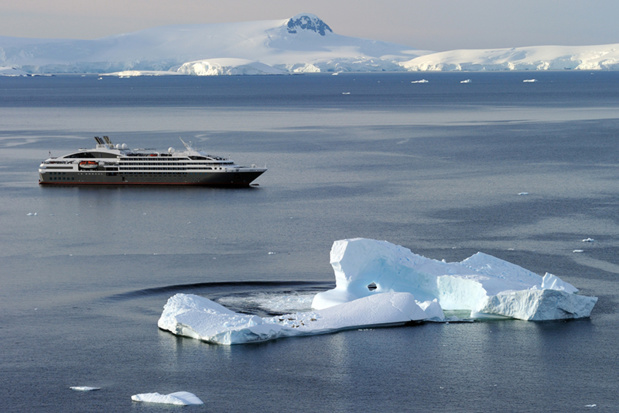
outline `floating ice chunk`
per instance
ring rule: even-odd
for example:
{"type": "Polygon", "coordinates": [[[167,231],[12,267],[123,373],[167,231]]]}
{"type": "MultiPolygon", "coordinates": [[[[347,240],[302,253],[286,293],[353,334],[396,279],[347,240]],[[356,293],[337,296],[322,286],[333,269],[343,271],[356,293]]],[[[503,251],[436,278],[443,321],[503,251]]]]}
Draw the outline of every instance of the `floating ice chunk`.
{"type": "Polygon", "coordinates": [[[69,389],[76,391],[80,391],[84,392],[91,391],[96,391],[101,389],[98,387],[80,386],[73,386],[69,389]]]}
{"type": "Polygon", "coordinates": [[[582,253],[585,251],[581,249],[576,249],[572,251],[574,252],[572,253],[582,253]]]}
{"type": "Polygon", "coordinates": [[[582,242],[594,242],[596,241],[592,238],[585,238],[587,239],[583,239],[582,242]]]}
{"type": "Polygon", "coordinates": [[[516,265],[483,253],[478,253],[459,263],[448,263],[427,258],[413,253],[406,248],[382,241],[364,239],[337,240],[331,248],[331,264],[335,272],[336,285],[334,289],[316,294],[312,303],[312,308],[323,309],[363,297],[389,292],[409,292],[422,302],[436,300],[443,310],[470,310],[473,317],[477,314],[504,316],[526,320],[543,320],[588,317],[598,298],[576,295],[577,289],[552,274],[547,274],[543,277],[516,265]]]}
{"type": "Polygon", "coordinates": [[[470,79],[466,79],[459,82],[462,84],[467,84],[472,82],[472,80],[470,79]]]}
{"type": "Polygon", "coordinates": [[[537,79],[533,79],[535,78],[531,79],[525,79],[524,78],[523,83],[533,83],[537,82],[537,79]]]}
{"type": "Polygon", "coordinates": [[[428,83],[430,82],[426,79],[419,79],[421,80],[416,80],[410,82],[413,84],[421,84],[428,83]]]}
{"type": "Polygon", "coordinates": [[[521,196],[525,196],[530,194],[527,192],[519,192],[518,195],[521,196]]]}
{"type": "Polygon", "coordinates": [[[174,334],[222,344],[230,344],[237,340],[236,336],[241,335],[251,341],[263,341],[279,333],[281,326],[275,325],[265,325],[260,317],[236,313],[208,299],[193,295],[177,294],[169,299],[158,322],[159,328],[170,331],[174,334]]]}
{"type": "Polygon", "coordinates": [[[427,321],[445,321],[445,316],[443,311],[437,300],[436,300],[421,302],[423,303],[417,303],[422,310],[426,313],[427,321]]]}
{"type": "Polygon", "coordinates": [[[132,401],[164,404],[181,405],[200,405],[205,404],[199,398],[190,392],[182,391],[164,395],[157,393],[149,393],[139,394],[131,396],[132,401]]]}
{"type": "Polygon", "coordinates": [[[322,310],[296,313],[264,318],[236,313],[206,298],[188,294],[177,294],[169,299],[158,322],[159,328],[169,331],[177,335],[189,337],[212,343],[228,345],[264,341],[284,337],[330,333],[347,329],[406,324],[404,323],[429,319],[438,320],[445,319],[437,302],[418,303],[411,294],[393,292],[366,297],[322,310]]]}

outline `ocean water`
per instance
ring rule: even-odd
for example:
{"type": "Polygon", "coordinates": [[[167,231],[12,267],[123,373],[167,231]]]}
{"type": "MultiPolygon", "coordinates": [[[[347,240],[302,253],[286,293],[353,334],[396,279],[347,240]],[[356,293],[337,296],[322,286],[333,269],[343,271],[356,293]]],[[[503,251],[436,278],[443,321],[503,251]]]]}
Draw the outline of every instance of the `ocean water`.
{"type": "Polygon", "coordinates": [[[206,78],[180,77],[100,78],[92,75],[0,79],[0,410],[8,412],[37,411],[163,411],[179,409],[131,402],[136,393],[190,391],[206,402],[190,411],[229,412],[266,411],[323,412],[437,411],[442,412],[525,411],[617,411],[619,404],[618,356],[619,324],[619,72],[549,73],[454,73],[360,74],[206,78]],[[590,319],[550,322],[499,321],[360,330],[230,347],[210,345],[157,330],[157,321],[168,298],[178,292],[199,294],[246,313],[273,314],[306,309],[312,295],[335,284],[328,254],[333,240],[352,237],[384,239],[431,258],[459,261],[481,250],[541,274],[549,271],[599,299],[590,319]],[[250,189],[39,187],[37,169],[41,160],[95,144],[92,137],[104,135],[133,147],[180,147],[179,136],[212,153],[229,156],[242,164],[266,165],[269,169],[250,189]],[[95,392],[75,392],[70,386],[101,387],[95,392]]]}

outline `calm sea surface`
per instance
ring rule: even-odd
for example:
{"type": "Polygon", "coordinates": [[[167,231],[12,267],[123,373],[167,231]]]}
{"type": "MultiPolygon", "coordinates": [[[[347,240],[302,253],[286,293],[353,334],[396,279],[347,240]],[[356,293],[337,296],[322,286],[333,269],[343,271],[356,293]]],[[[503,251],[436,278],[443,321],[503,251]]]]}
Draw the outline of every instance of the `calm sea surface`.
{"type": "Polygon", "coordinates": [[[190,391],[206,402],[190,411],[227,412],[360,412],[618,411],[619,407],[618,341],[619,335],[619,73],[526,73],[362,74],[199,78],[191,77],[129,78],[68,76],[0,79],[0,410],[4,412],[179,411],[175,408],[133,403],[130,396],[136,393],[190,391]],[[178,292],[201,294],[245,313],[268,314],[305,309],[313,293],[333,287],[329,250],[333,241],[353,236],[387,240],[432,258],[459,261],[480,250],[540,273],[553,273],[599,299],[590,319],[566,322],[502,321],[374,329],[229,347],[210,345],[157,330],[157,321],[168,298],[178,292]],[[229,156],[242,164],[266,165],[269,169],[251,189],[39,187],[37,169],[41,160],[93,145],[95,134],[132,147],[181,148],[179,136],[212,153],[229,156]],[[69,390],[69,386],[95,386],[102,390],[87,393],[69,390]]]}

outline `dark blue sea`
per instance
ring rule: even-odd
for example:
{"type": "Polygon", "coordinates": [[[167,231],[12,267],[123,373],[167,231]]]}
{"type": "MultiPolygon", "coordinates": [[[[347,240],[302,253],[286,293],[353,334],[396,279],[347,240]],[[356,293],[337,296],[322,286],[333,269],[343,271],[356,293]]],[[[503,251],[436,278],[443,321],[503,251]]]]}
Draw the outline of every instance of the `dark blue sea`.
{"type": "Polygon", "coordinates": [[[433,73],[207,77],[133,77],[64,76],[19,78],[0,77],[0,410],[4,412],[158,412],[167,411],[218,412],[562,412],[619,411],[619,76],[617,72],[521,72],[513,73],[433,73]],[[497,321],[358,330],[249,345],[217,346],[159,331],[156,323],[168,298],[179,292],[199,294],[243,312],[261,315],[300,309],[313,294],[335,285],[328,252],[334,240],[353,237],[384,239],[431,258],[459,261],[480,250],[539,273],[551,272],[599,300],[589,319],[551,322],[497,321]],[[229,156],[240,164],[266,165],[269,170],[249,189],[114,187],[39,187],[37,168],[43,159],[94,145],[93,136],[104,136],[133,147],[181,147],[179,136],[210,153],[229,156]],[[191,391],[206,404],[183,408],[131,402],[134,393],[191,391]],[[76,392],[70,386],[99,386],[98,392],[76,392]]]}

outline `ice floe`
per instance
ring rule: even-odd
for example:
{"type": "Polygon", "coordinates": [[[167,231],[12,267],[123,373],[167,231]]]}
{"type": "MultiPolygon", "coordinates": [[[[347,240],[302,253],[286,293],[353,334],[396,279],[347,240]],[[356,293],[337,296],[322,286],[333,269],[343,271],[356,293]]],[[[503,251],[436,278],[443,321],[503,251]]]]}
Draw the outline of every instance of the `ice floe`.
{"type": "Polygon", "coordinates": [[[179,405],[200,405],[205,404],[197,396],[192,393],[184,391],[177,392],[165,395],[157,393],[150,393],[138,394],[131,396],[131,400],[138,402],[179,405]]]}
{"type": "Polygon", "coordinates": [[[543,277],[516,265],[483,253],[478,253],[460,262],[449,263],[428,258],[412,253],[409,249],[383,241],[357,238],[336,241],[331,248],[331,264],[334,270],[336,285],[334,289],[318,293],[312,299],[312,311],[297,312],[273,317],[264,317],[237,313],[209,299],[191,294],[177,294],[168,299],[158,323],[159,328],[180,336],[193,338],[212,343],[228,345],[264,341],[278,338],[329,333],[349,329],[396,325],[425,321],[447,321],[443,310],[467,310],[474,319],[500,317],[538,321],[589,317],[598,298],[579,295],[576,287],[547,272],[543,277]]]}
{"type": "Polygon", "coordinates": [[[69,389],[76,391],[88,392],[89,391],[96,391],[101,389],[99,387],[81,386],[73,386],[69,389]]]}
{"type": "Polygon", "coordinates": [[[169,299],[158,322],[158,327],[178,335],[193,338],[212,343],[226,345],[265,341],[285,337],[324,334],[349,329],[405,324],[412,321],[433,320],[439,321],[444,319],[443,313],[436,301],[421,303],[416,301],[411,293],[390,292],[366,297],[321,310],[294,313],[271,317],[265,317],[236,313],[209,299],[195,295],[178,293],[169,299]]]}

